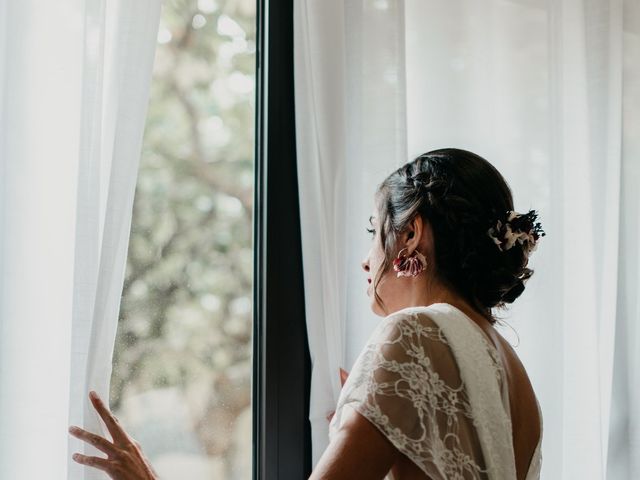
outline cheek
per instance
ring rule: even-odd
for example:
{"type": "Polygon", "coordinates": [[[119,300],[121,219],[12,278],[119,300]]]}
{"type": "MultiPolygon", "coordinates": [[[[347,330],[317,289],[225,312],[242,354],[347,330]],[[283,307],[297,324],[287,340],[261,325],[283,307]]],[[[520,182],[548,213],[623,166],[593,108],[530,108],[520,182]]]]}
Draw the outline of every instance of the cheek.
{"type": "Polygon", "coordinates": [[[376,275],[378,271],[382,266],[384,259],[384,253],[381,248],[377,247],[372,249],[370,259],[370,268],[373,274],[376,275]]]}

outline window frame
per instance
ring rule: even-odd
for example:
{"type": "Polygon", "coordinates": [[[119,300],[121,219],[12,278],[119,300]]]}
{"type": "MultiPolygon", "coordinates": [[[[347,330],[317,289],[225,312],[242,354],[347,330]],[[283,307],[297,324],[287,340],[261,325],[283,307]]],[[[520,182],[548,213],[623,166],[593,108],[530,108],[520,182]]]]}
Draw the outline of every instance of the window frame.
{"type": "Polygon", "coordinates": [[[254,282],[252,403],[253,407],[253,480],[299,480],[311,474],[311,429],[308,417],[311,369],[306,327],[295,135],[293,23],[293,0],[277,1],[257,0],[255,155],[254,214],[254,282]]]}

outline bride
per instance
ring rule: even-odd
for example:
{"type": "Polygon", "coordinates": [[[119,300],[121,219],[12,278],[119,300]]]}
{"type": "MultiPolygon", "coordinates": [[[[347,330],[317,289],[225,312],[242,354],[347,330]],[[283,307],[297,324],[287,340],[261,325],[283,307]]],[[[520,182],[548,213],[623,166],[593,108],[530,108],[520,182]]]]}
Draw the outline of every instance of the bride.
{"type": "MultiPolygon", "coordinates": [[[[309,479],[461,479],[538,480],[541,466],[542,413],[528,376],[514,349],[493,327],[499,320],[495,313],[520,296],[533,270],[526,267],[540,237],[544,235],[534,209],[524,214],[515,212],[510,188],[500,173],[485,159],[467,150],[448,148],[426,152],[390,174],[377,188],[371,221],[372,246],[362,266],[368,277],[372,311],[382,317],[346,379],[330,424],[330,442],[309,479]]],[[[72,426],[70,432],[107,453],[108,459],[74,454],[75,461],[106,471],[115,479],[157,479],[140,446],[133,441],[96,395],[91,400],[108,427],[114,442],[72,426]]]]}

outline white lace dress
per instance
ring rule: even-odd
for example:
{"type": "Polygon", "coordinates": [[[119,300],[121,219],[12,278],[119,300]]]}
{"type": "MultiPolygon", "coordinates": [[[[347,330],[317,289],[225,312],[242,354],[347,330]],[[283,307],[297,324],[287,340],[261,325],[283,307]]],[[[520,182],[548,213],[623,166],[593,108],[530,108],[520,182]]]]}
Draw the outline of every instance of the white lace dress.
{"type": "MultiPolygon", "coordinates": [[[[330,440],[334,436],[346,412],[345,407],[353,408],[374,424],[392,443],[395,447],[410,459],[430,478],[436,480],[472,479],[507,480],[516,479],[508,387],[498,353],[479,326],[459,309],[447,303],[438,303],[427,306],[405,308],[390,315],[380,322],[356,361],[342,390],[330,428],[330,440]]],[[[540,438],[528,470],[526,480],[539,480],[542,459],[540,438]]],[[[385,478],[393,480],[393,476],[390,472],[385,478]]],[[[539,406],[542,433],[542,414],[539,406]]]]}

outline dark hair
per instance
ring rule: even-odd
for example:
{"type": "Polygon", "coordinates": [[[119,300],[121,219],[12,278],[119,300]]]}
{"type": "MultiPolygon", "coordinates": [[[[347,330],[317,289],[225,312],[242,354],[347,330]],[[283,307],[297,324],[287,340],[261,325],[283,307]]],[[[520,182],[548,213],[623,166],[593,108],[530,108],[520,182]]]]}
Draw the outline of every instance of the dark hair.
{"type": "Polygon", "coordinates": [[[516,242],[509,250],[501,251],[486,231],[498,221],[507,222],[507,212],[514,210],[512,193],[505,179],[492,164],[477,154],[462,149],[446,148],[426,152],[393,172],[377,187],[376,196],[380,240],[386,256],[374,282],[374,293],[378,302],[383,303],[375,290],[381,278],[391,267],[395,254],[398,235],[404,231],[417,213],[431,225],[434,237],[435,277],[464,298],[493,324],[497,321],[492,311],[493,307],[502,307],[518,298],[524,290],[526,281],[534,272],[527,267],[528,257],[526,246],[516,242]]]}

